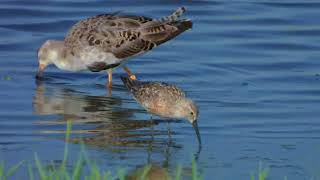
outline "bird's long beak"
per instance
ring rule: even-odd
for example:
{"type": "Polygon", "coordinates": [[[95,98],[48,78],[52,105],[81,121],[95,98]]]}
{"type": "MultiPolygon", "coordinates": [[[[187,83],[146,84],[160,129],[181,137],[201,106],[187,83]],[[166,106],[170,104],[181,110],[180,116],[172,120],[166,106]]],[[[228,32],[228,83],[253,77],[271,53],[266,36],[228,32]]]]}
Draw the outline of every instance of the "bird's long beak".
{"type": "Polygon", "coordinates": [[[198,126],[197,120],[194,120],[192,123],[192,125],[196,133],[197,137],[198,140],[200,145],[201,145],[201,139],[198,126]]]}
{"type": "Polygon", "coordinates": [[[47,65],[41,64],[39,64],[38,73],[37,71],[36,78],[42,78],[43,77],[43,73],[46,66],[47,65]]]}

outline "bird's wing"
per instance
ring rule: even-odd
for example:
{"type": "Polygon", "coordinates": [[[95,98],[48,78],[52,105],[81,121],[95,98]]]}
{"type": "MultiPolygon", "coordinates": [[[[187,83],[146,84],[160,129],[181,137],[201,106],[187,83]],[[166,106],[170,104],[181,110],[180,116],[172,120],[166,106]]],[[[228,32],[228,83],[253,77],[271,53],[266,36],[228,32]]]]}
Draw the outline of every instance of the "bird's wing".
{"type": "Polygon", "coordinates": [[[169,16],[156,20],[141,16],[137,16],[106,14],[99,15],[79,22],[75,25],[73,27],[65,39],[65,45],[71,50],[71,54],[76,55],[85,48],[92,47],[99,48],[101,52],[112,53],[119,59],[123,59],[149,51],[154,47],[176,36],[187,29],[191,28],[193,22],[186,20],[178,20],[178,18],[184,11],[184,7],[182,12],[181,7],[170,16],[169,16]]]}
{"type": "Polygon", "coordinates": [[[138,97],[138,96],[146,98],[156,98],[154,97],[163,98],[164,95],[166,97],[163,99],[167,99],[171,101],[175,101],[181,98],[181,97],[185,97],[185,94],[183,90],[182,90],[178,87],[174,85],[169,84],[162,82],[144,82],[146,83],[141,83],[135,92],[131,92],[135,95],[134,96],[138,97]]]}

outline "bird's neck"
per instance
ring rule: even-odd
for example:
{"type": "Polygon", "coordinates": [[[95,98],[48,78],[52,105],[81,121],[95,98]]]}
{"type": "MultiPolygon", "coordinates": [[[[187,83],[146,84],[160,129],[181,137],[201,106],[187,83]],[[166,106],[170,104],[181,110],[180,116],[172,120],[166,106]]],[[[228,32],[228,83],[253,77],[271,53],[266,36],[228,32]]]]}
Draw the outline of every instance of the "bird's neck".
{"type": "Polygon", "coordinates": [[[60,69],[66,70],[70,69],[71,63],[72,65],[71,59],[67,54],[67,50],[63,44],[62,43],[59,47],[54,49],[54,51],[50,52],[52,55],[52,62],[60,69]]]}
{"type": "Polygon", "coordinates": [[[174,108],[171,108],[173,112],[172,113],[174,117],[175,115],[175,118],[180,119],[184,118],[185,114],[184,112],[186,108],[185,105],[184,100],[178,100],[178,102],[176,103],[174,108]]]}

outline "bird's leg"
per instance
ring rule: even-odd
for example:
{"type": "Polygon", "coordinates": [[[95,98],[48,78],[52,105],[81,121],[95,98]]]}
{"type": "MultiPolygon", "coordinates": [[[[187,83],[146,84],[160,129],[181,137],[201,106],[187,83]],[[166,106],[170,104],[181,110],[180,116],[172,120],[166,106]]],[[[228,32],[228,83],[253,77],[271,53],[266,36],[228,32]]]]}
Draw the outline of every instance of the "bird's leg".
{"type": "Polygon", "coordinates": [[[107,86],[110,90],[112,87],[112,69],[109,69],[108,72],[108,82],[107,86]]]}
{"type": "Polygon", "coordinates": [[[123,68],[129,76],[130,79],[133,80],[137,80],[136,76],[133,74],[127,66],[124,66],[123,68]]]}

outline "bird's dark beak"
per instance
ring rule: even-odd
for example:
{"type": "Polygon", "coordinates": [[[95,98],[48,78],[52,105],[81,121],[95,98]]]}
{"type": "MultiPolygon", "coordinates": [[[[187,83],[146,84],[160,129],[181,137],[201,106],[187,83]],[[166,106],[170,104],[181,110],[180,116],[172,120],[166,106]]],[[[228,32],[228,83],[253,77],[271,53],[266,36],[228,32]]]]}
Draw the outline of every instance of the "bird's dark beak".
{"type": "Polygon", "coordinates": [[[43,73],[46,66],[43,64],[39,64],[38,73],[37,71],[36,78],[39,79],[43,78],[43,73]]]}
{"type": "Polygon", "coordinates": [[[197,120],[196,120],[192,122],[192,125],[196,133],[197,137],[198,140],[200,145],[201,145],[201,139],[198,126],[197,120]]]}

